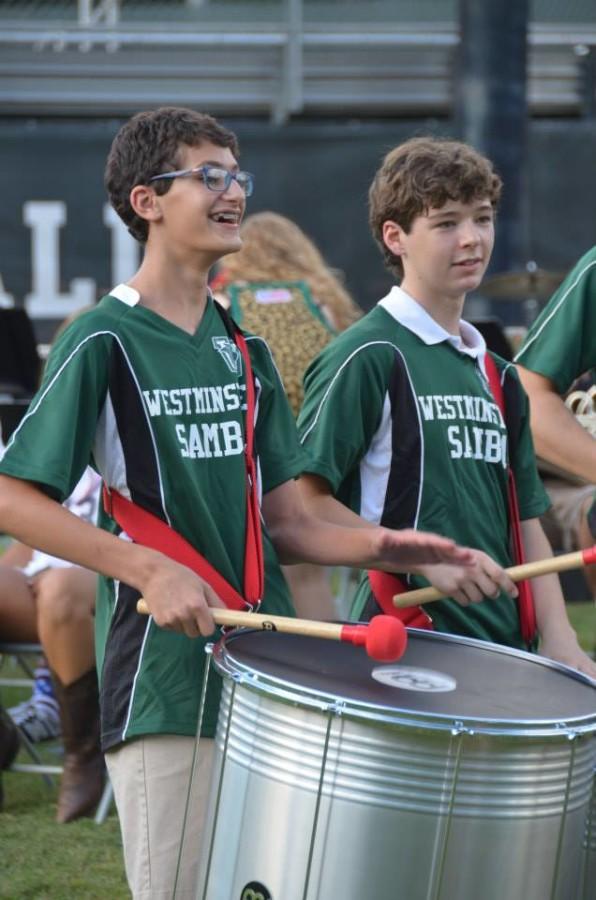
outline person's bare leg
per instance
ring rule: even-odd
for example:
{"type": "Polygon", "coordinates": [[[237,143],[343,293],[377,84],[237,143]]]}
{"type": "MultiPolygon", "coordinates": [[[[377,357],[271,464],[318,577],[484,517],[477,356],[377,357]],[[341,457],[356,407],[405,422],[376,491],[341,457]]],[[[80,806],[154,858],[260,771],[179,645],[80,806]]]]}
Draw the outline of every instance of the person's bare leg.
{"type": "Polygon", "coordinates": [[[18,642],[39,642],[38,631],[35,598],[26,576],[18,569],[0,565],[0,635],[2,639],[18,642]]]}
{"type": "Polygon", "coordinates": [[[37,621],[39,636],[51,669],[64,686],[71,684],[95,666],[93,628],[93,616],[97,575],[77,566],[44,570],[34,581],[34,592],[37,605],[37,621]]]}
{"type": "Polygon", "coordinates": [[[282,566],[283,572],[290,589],[297,615],[302,618],[321,620],[333,620],[337,618],[337,611],[335,601],[331,589],[328,570],[324,567],[308,563],[303,563],[298,565],[282,566]]]}
{"type": "Polygon", "coordinates": [[[4,551],[0,556],[0,568],[6,567],[19,568],[23,568],[28,564],[31,559],[33,552],[30,548],[18,541],[14,540],[4,551]]]}

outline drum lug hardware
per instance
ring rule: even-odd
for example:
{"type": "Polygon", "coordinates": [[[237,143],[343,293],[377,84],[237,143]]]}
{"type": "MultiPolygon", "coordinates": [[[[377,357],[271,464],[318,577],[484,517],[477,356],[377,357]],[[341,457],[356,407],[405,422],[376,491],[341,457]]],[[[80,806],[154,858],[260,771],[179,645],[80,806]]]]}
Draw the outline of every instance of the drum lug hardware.
{"type": "Polygon", "coordinates": [[[474,735],[473,729],[465,726],[463,722],[456,720],[453,724],[451,731],[451,735],[454,737],[464,734],[474,735]]]}
{"type": "Polygon", "coordinates": [[[210,643],[206,643],[204,647],[204,653],[210,657],[213,653],[214,645],[211,641],[210,643]]]}
{"type": "Polygon", "coordinates": [[[327,711],[335,715],[340,716],[344,713],[346,703],[343,701],[336,701],[327,707],[327,711]]]}
{"type": "Polygon", "coordinates": [[[556,727],[560,730],[566,732],[567,739],[571,742],[575,740],[578,736],[578,732],[571,729],[569,727],[565,722],[556,723],[556,727]]]}

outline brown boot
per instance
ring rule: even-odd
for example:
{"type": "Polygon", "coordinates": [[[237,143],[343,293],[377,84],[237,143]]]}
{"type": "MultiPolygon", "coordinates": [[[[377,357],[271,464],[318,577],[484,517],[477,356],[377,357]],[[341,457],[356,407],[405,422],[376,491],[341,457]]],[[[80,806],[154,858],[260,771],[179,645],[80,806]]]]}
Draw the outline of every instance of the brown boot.
{"type": "Polygon", "coordinates": [[[96,670],[92,669],[67,687],[53,674],[54,683],[60,711],[65,758],[59,793],[56,822],[66,823],[92,813],[101,798],[104,782],[104,759],[100,747],[100,726],[97,675],[96,670]]]}
{"type": "MultiPolygon", "coordinates": [[[[20,743],[18,729],[4,709],[0,706],[0,771],[9,767],[16,757],[20,743]]],[[[0,810],[2,809],[4,797],[1,776],[0,779],[0,810]]]]}

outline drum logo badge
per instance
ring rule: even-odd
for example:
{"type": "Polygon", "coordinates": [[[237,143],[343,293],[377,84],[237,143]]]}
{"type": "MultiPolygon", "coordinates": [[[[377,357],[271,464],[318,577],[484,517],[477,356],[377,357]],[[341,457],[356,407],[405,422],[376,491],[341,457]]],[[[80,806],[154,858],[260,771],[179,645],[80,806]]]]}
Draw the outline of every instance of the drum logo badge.
{"type": "Polygon", "coordinates": [[[272,895],[266,887],[260,883],[255,881],[252,881],[246,885],[241,894],[240,900],[273,900],[272,895]]]}
{"type": "Polygon", "coordinates": [[[385,666],[374,668],[371,674],[376,681],[389,686],[405,690],[431,693],[440,692],[449,692],[455,690],[457,683],[455,679],[444,673],[429,669],[400,666],[385,666]]]}

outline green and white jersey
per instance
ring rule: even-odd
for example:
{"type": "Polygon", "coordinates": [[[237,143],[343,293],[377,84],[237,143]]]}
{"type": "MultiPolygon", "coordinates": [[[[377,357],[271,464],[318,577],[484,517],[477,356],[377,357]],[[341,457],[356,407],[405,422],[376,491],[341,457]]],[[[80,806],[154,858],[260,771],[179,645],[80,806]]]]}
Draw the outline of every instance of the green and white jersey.
{"type": "MultiPolygon", "coordinates": [[[[506,426],[488,385],[485,369],[486,346],[480,333],[465,321],[460,324],[463,340],[446,332],[409,296],[396,286],[375,308],[326,347],[309,368],[305,377],[305,401],[298,423],[302,440],[311,455],[307,470],[326,479],[338,499],[368,520],[392,528],[414,528],[446,535],[461,544],[482,549],[503,565],[511,565],[507,491],[508,442],[506,426]]],[[[450,599],[427,606],[436,629],[523,648],[515,602],[504,596],[465,608],[450,599]]],[[[537,474],[527,416],[527,402],[513,366],[495,358],[502,377],[507,406],[518,403],[517,445],[514,462],[521,514],[523,519],[541,515],[549,504],[537,474]]],[[[371,597],[368,579],[364,577],[353,608],[354,618],[366,618],[379,611],[371,597]]],[[[424,578],[409,576],[410,587],[424,586],[424,578]]]]}
{"type": "MultiPolygon", "coordinates": [[[[137,303],[138,293],[121,284],[91,311],[80,316],[61,336],[50,355],[43,383],[9,445],[0,466],[3,473],[38,483],[60,502],[69,495],[89,461],[107,484],[165,521],[186,538],[238,591],[242,592],[246,509],[244,444],[245,380],[241,355],[211,299],[199,327],[193,336],[137,303]]],[[[97,658],[101,684],[102,738],[105,749],[137,735],[161,733],[194,734],[204,660],[204,642],[158,628],[151,619],[136,614],[137,593],[129,586],[101,578],[96,613],[97,658]]],[[[297,476],[304,467],[304,456],[278,374],[268,348],[259,337],[246,336],[257,387],[255,437],[262,494],[297,476]]],[[[268,534],[264,528],[266,584],[263,608],[273,613],[292,614],[291,601],[268,534]]],[[[215,722],[217,692],[214,685],[205,730],[210,734],[215,722]]],[[[101,527],[118,532],[115,523],[101,512],[101,527]]]]}
{"type": "Polygon", "coordinates": [[[575,379],[590,369],[596,368],[596,246],[582,257],[563,282],[531,327],[515,360],[528,369],[546,377],[553,383],[560,394],[566,394],[575,379]]]}

